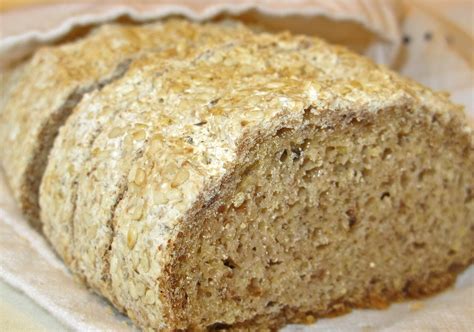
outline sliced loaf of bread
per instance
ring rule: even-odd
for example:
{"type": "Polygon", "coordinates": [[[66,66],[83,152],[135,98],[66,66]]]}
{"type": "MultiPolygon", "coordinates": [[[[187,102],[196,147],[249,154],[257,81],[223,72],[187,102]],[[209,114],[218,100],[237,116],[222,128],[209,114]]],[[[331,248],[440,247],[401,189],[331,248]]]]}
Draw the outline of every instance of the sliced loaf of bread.
{"type": "MultiPolygon", "coordinates": [[[[430,294],[451,285],[457,273],[472,262],[474,253],[474,133],[461,108],[451,103],[445,95],[434,92],[342,48],[328,44],[319,39],[285,34],[256,34],[239,25],[199,24],[171,20],[160,27],[169,33],[159,50],[137,45],[140,50],[126,71],[103,89],[90,93],[70,109],[71,116],[63,122],[48,158],[44,176],[33,173],[41,184],[38,202],[46,236],[76,275],[142,327],[161,330],[278,327],[287,322],[306,322],[355,307],[382,307],[393,300],[430,294]]],[[[2,161],[10,171],[14,190],[22,168],[10,165],[15,158],[10,152],[2,161]]],[[[40,140],[33,129],[15,138],[27,145],[40,140]]],[[[94,34],[77,43],[98,46],[94,34]]],[[[54,83],[49,98],[63,98],[54,83]]],[[[136,35],[146,32],[149,26],[133,27],[136,35]]],[[[31,98],[28,89],[14,91],[31,98]]],[[[9,126],[18,126],[18,119],[12,118],[9,126]]],[[[118,36],[112,42],[119,43],[127,38],[118,36]]],[[[36,56],[28,66],[38,66],[36,56]]],[[[106,61],[98,53],[97,62],[106,61]]]]}

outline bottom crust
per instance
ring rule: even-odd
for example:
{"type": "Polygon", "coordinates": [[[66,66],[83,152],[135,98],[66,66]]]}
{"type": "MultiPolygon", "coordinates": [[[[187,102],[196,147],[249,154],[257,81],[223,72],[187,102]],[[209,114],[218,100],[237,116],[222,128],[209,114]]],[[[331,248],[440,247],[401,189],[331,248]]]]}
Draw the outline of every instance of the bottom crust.
{"type": "Polygon", "coordinates": [[[366,297],[356,302],[350,302],[343,300],[336,300],[326,311],[301,311],[296,308],[292,308],[286,307],[277,314],[271,316],[265,315],[256,317],[250,320],[230,325],[222,324],[218,323],[208,327],[210,331],[224,330],[241,331],[276,331],[288,324],[312,324],[321,318],[327,318],[339,316],[350,312],[354,309],[385,309],[389,307],[391,303],[400,302],[404,300],[418,299],[425,298],[438,293],[452,286],[456,280],[457,276],[469,267],[474,260],[474,257],[468,264],[464,265],[453,264],[445,273],[432,275],[426,281],[414,280],[408,280],[402,292],[396,291],[388,291],[383,294],[377,293],[368,293],[366,297]]]}

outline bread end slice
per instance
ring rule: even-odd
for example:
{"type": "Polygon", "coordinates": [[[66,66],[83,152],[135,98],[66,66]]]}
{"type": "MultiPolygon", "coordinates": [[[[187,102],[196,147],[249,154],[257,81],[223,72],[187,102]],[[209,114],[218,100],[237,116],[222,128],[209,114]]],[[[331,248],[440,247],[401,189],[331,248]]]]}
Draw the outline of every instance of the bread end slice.
{"type": "Polygon", "coordinates": [[[112,300],[140,325],[166,329],[194,329],[257,326],[272,327],[283,323],[328,315],[355,307],[381,307],[396,299],[426,295],[447,287],[461,269],[470,264],[473,258],[474,212],[474,133],[459,108],[445,98],[343,50],[313,40],[263,35],[216,53],[184,70],[172,70],[159,78],[163,88],[157,89],[156,98],[142,103],[141,108],[153,108],[162,119],[140,158],[135,161],[128,186],[115,210],[110,259],[112,300]]]}
{"type": "Polygon", "coordinates": [[[171,307],[170,314],[177,327],[191,326],[202,327],[237,326],[259,322],[271,325],[285,321],[303,321],[356,307],[383,307],[394,300],[431,294],[448,286],[455,280],[455,275],[473,261],[474,211],[474,162],[472,130],[454,116],[444,126],[436,115],[429,116],[420,110],[405,108],[380,110],[377,114],[322,111],[316,117],[309,109],[303,125],[296,127],[281,127],[262,142],[251,147],[243,160],[222,184],[218,194],[206,202],[206,207],[184,222],[171,248],[171,259],[164,270],[163,293],[171,307]]]}

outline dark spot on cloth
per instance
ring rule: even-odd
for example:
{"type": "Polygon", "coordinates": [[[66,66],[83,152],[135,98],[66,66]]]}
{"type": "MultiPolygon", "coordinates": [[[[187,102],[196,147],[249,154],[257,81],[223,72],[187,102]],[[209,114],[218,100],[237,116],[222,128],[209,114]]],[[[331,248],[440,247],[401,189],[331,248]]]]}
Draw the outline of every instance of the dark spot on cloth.
{"type": "Polygon", "coordinates": [[[424,36],[424,40],[427,41],[431,41],[433,37],[432,33],[430,32],[425,32],[424,36]]]}
{"type": "Polygon", "coordinates": [[[208,121],[202,121],[197,123],[193,124],[196,126],[202,126],[208,123],[206,122],[208,121]]]}
{"type": "Polygon", "coordinates": [[[403,44],[408,45],[411,41],[411,37],[407,35],[404,35],[402,39],[403,44]]]}

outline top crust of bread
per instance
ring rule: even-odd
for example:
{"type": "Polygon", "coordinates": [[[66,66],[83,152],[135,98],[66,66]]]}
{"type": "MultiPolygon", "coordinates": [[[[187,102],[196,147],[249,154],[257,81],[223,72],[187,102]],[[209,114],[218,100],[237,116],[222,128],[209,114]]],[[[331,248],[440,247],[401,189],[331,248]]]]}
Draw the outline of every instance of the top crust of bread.
{"type": "Polygon", "coordinates": [[[75,107],[86,93],[98,89],[123,75],[132,59],[144,51],[165,49],[172,45],[177,47],[188,39],[193,40],[195,31],[187,21],[175,21],[168,24],[158,23],[141,26],[123,25],[103,25],[88,36],[75,42],[57,46],[44,47],[35,53],[32,59],[25,64],[21,74],[15,75],[14,88],[5,96],[0,115],[0,145],[2,149],[2,164],[6,172],[13,193],[23,211],[33,224],[39,227],[38,189],[42,174],[46,166],[47,158],[57,132],[75,107]]]}

